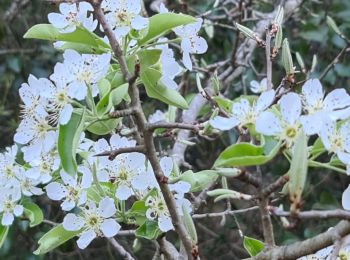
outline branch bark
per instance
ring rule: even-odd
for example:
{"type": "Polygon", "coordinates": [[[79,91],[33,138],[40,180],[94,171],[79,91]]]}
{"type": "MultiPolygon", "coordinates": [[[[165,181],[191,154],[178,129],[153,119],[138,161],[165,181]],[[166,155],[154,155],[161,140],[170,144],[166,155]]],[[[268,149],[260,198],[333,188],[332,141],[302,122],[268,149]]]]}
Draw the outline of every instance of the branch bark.
{"type": "Polygon", "coordinates": [[[325,232],[314,237],[309,239],[286,246],[276,247],[266,251],[261,252],[256,256],[248,259],[255,260],[268,260],[272,259],[277,260],[294,260],[298,258],[315,252],[321,249],[331,245],[336,242],[340,238],[345,236],[350,233],[350,222],[346,220],[343,220],[334,227],[325,232]]]}

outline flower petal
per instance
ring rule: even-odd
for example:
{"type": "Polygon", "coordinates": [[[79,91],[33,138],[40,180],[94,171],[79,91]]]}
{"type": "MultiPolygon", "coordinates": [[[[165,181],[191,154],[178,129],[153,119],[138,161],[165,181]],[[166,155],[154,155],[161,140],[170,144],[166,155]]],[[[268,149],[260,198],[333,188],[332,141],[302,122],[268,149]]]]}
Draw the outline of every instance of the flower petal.
{"type": "Polygon", "coordinates": [[[65,230],[70,231],[75,231],[79,230],[83,227],[85,223],[83,218],[72,213],[68,213],[64,218],[63,222],[63,226],[65,230]]]}
{"type": "Polygon", "coordinates": [[[115,206],[114,201],[112,198],[106,197],[99,202],[98,211],[101,216],[105,218],[108,218],[112,216],[116,213],[116,210],[115,206]]]}
{"type": "Polygon", "coordinates": [[[77,241],[77,244],[80,249],[85,249],[96,237],[97,236],[95,232],[91,229],[88,230],[83,232],[80,237],[77,241]]]}
{"type": "Polygon", "coordinates": [[[238,120],[233,117],[228,118],[219,116],[217,116],[215,117],[209,121],[210,125],[215,128],[223,131],[231,129],[239,124],[238,120]]]}
{"type": "Polygon", "coordinates": [[[262,134],[269,136],[274,136],[279,135],[282,131],[281,123],[280,122],[276,115],[271,112],[267,111],[265,111],[259,115],[256,121],[256,131],[262,134]]]}
{"type": "Polygon", "coordinates": [[[260,112],[268,108],[272,103],[275,97],[275,92],[272,88],[271,90],[266,91],[261,94],[258,99],[256,103],[256,104],[255,108],[257,112],[260,112]]]}
{"type": "Polygon", "coordinates": [[[343,192],[342,197],[342,205],[345,210],[350,210],[350,184],[347,189],[343,192]]]}
{"type": "Polygon", "coordinates": [[[301,100],[299,96],[295,93],[289,93],[287,94],[282,96],[282,97],[279,103],[281,111],[282,118],[288,123],[291,124],[295,124],[296,122],[299,118],[301,114],[301,100]]]}
{"type": "Polygon", "coordinates": [[[104,220],[100,227],[101,230],[104,236],[108,238],[113,237],[118,233],[121,228],[121,226],[113,219],[107,219],[105,220],[104,220]]]}
{"type": "Polygon", "coordinates": [[[167,216],[159,216],[158,219],[158,224],[159,228],[162,232],[166,232],[170,230],[174,229],[174,227],[172,223],[171,218],[167,216]]]}
{"type": "Polygon", "coordinates": [[[53,183],[49,183],[46,187],[47,196],[52,200],[60,200],[67,196],[68,192],[68,191],[65,186],[61,184],[56,182],[51,182],[53,183]]]}
{"type": "Polygon", "coordinates": [[[12,224],[14,220],[14,215],[11,213],[4,213],[2,217],[2,222],[0,223],[4,226],[8,226],[12,224]]]}
{"type": "Polygon", "coordinates": [[[302,88],[302,93],[304,102],[307,107],[312,107],[316,105],[316,103],[323,99],[324,95],[324,94],[321,83],[320,82],[318,79],[310,79],[306,81],[302,88]]]}
{"type": "Polygon", "coordinates": [[[163,157],[162,159],[161,157],[160,164],[162,171],[163,169],[163,174],[167,177],[169,177],[173,169],[173,161],[171,157],[163,157]]]}

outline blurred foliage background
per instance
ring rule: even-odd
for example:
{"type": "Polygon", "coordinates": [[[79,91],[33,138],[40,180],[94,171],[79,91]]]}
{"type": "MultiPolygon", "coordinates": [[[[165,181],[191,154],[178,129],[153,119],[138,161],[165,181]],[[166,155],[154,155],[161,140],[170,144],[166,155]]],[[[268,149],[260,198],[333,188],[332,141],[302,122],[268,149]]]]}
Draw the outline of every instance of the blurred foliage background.
{"type": "MultiPolygon", "coordinates": [[[[20,100],[18,90],[22,83],[26,82],[30,73],[38,77],[47,77],[52,73],[54,65],[62,56],[50,44],[42,41],[24,40],[21,36],[33,25],[39,23],[47,23],[47,14],[58,9],[55,5],[39,0],[0,0],[0,147],[5,148],[13,143],[12,138],[19,121],[20,100]]],[[[350,0],[326,0],[324,1],[303,1],[299,8],[286,20],[283,33],[287,35],[293,52],[298,51],[303,58],[307,68],[311,67],[313,56],[317,56],[317,63],[313,76],[318,77],[323,70],[337,55],[346,43],[327,27],[326,15],[333,17],[346,36],[350,37],[350,0]]],[[[202,259],[240,259],[248,256],[242,246],[242,239],[239,235],[237,225],[243,230],[244,234],[258,239],[262,238],[261,225],[256,213],[254,211],[224,219],[200,219],[197,225],[202,259]]],[[[69,242],[43,257],[34,256],[31,252],[35,250],[37,240],[51,227],[48,223],[29,230],[27,222],[17,221],[11,229],[10,234],[0,252],[0,259],[119,259],[105,240],[97,240],[85,251],[78,251],[74,241],[69,242]]],[[[349,178],[327,170],[317,171],[309,170],[308,185],[304,194],[304,209],[326,209],[339,208],[341,194],[349,182],[349,178]]],[[[232,29],[235,19],[222,12],[212,12],[211,17],[216,16],[214,23],[200,33],[208,39],[209,51],[202,58],[202,62],[209,64],[229,58],[236,40],[236,32],[232,29]]],[[[210,168],[219,152],[226,146],[234,142],[237,137],[233,130],[221,136],[214,142],[202,139],[198,140],[198,145],[187,150],[186,159],[197,170],[210,168]]],[[[293,228],[285,229],[279,218],[274,218],[276,240],[282,245],[310,237],[323,231],[336,223],[335,221],[305,221],[293,223],[293,228]]],[[[322,82],[327,91],[340,87],[349,90],[350,80],[350,56],[346,54],[328,73],[322,82]]],[[[270,1],[246,0],[241,3],[249,19],[241,21],[243,25],[251,27],[260,19],[258,15],[254,15],[256,11],[261,14],[271,12],[281,1],[270,1]]],[[[227,92],[228,98],[234,98],[247,91],[250,81],[254,79],[261,79],[263,75],[256,75],[251,66],[247,66],[245,74],[231,82],[227,92]]],[[[169,9],[185,12],[195,15],[211,10],[215,1],[188,0],[185,5],[172,0],[168,2],[169,9]]],[[[288,171],[288,163],[280,156],[263,169],[266,184],[288,171]]],[[[59,222],[63,219],[58,205],[43,198],[38,202],[43,207],[46,219],[59,222]]],[[[135,255],[140,259],[151,259],[155,245],[150,242],[140,241],[141,246],[135,255]]],[[[264,50],[255,49],[251,62],[259,73],[264,73],[264,50]]],[[[277,58],[273,69],[273,82],[277,86],[285,74],[279,58],[277,58]]],[[[220,211],[225,208],[224,203],[215,205],[209,200],[198,212],[211,212],[220,211]]],[[[229,183],[230,187],[249,192],[250,186],[236,180],[229,183]]],[[[196,91],[194,75],[187,75],[187,87],[196,91]]],[[[133,237],[121,238],[121,243],[129,249],[133,246],[133,237]]],[[[219,1],[228,3],[228,10],[237,8],[240,1],[219,1]]],[[[231,204],[233,209],[247,207],[247,203],[237,202],[231,204]]],[[[146,10],[152,15],[151,1],[145,1],[146,10]]],[[[149,114],[154,110],[154,104],[146,104],[145,108],[149,114]]],[[[304,79],[301,74],[296,80],[304,79]]]]}

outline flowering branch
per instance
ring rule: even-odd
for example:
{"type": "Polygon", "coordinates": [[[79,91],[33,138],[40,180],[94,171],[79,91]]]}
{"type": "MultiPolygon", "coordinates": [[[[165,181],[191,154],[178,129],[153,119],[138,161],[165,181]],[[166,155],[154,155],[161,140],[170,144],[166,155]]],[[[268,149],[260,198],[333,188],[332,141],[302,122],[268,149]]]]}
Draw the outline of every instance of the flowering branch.
{"type": "Polygon", "coordinates": [[[350,221],[343,220],[334,227],[325,232],[314,237],[303,241],[295,243],[291,245],[278,247],[273,248],[266,251],[263,251],[256,256],[248,259],[255,260],[265,260],[274,259],[293,260],[298,258],[315,252],[330,245],[331,245],[342,237],[343,237],[350,233],[350,221]]]}
{"type": "MultiPolygon", "coordinates": [[[[100,23],[109,41],[116,58],[120,66],[121,71],[125,79],[129,84],[129,93],[131,100],[131,106],[135,108],[134,119],[139,131],[143,133],[145,153],[150,162],[157,180],[163,179],[164,175],[158,160],[154,144],[152,131],[148,131],[148,124],[142,109],[138,89],[135,83],[135,78],[129,74],[124,56],[119,44],[105,18],[101,5],[101,1],[95,1],[91,0],[90,2],[93,6],[97,19],[100,23]]],[[[171,217],[172,218],[172,222],[183,244],[186,249],[187,257],[192,260],[192,243],[184,225],[182,223],[178,214],[174,197],[167,184],[163,182],[159,182],[160,188],[163,195],[171,217]]]]}
{"type": "Polygon", "coordinates": [[[120,155],[121,154],[134,152],[145,153],[145,147],[142,145],[138,145],[140,146],[130,147],[125,147],[117,149],[111,151],[107,151],[94,155],[97,156],[108,156],[109,160],[114,160],[116,156],[120,155]]]}

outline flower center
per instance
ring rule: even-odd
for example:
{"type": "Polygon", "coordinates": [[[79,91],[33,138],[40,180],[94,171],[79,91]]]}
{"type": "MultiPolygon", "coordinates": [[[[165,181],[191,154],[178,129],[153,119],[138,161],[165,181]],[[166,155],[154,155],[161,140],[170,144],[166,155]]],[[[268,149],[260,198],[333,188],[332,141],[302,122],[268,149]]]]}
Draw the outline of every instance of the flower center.
{"type": "Polygon", "coordinates": [[[289,127],[291,128],[287,128],[286,131],[286,136],[290,138],[294,138],[295,137],[297,132],[295,128],[289,127]]]}
{"type": "Polygon", "coordinates": [[[333,135],[331,143],[331,146],[330,151],[335,152],[340,151],[338,150],[343,150],[343,140],[341,136],[339,135],[333,135]]]}

